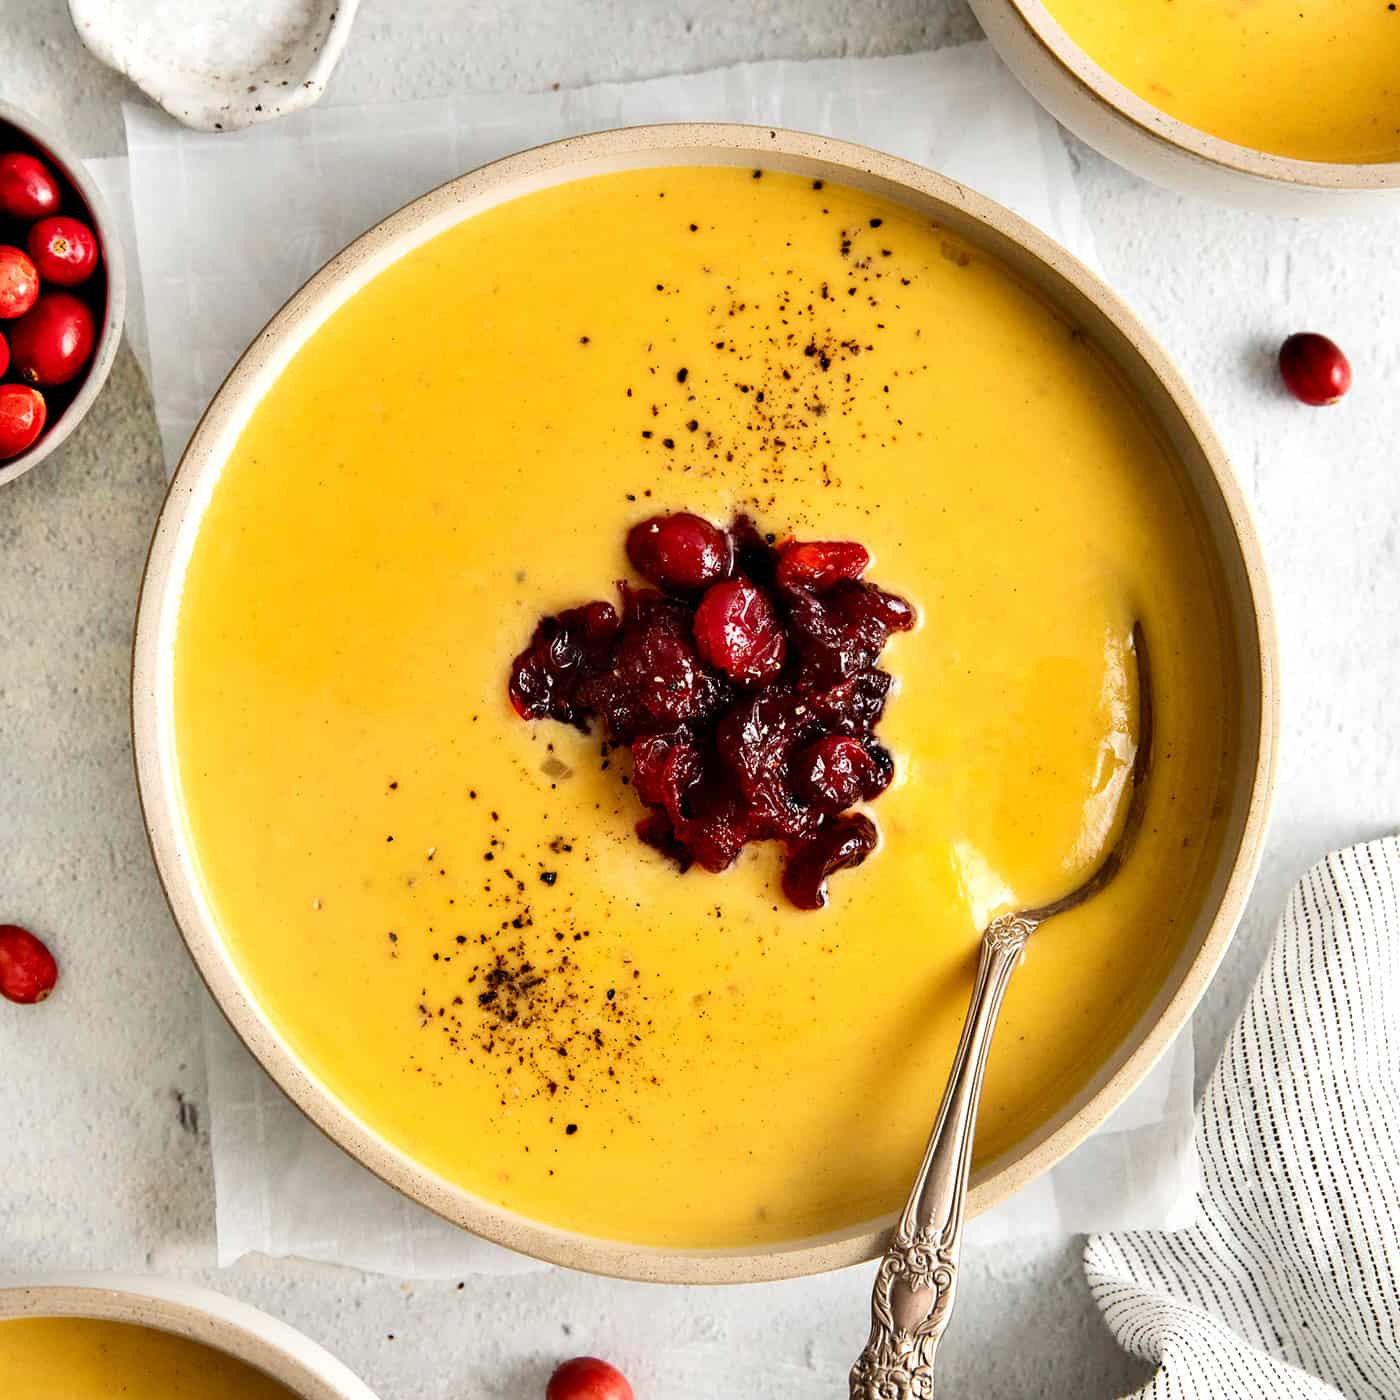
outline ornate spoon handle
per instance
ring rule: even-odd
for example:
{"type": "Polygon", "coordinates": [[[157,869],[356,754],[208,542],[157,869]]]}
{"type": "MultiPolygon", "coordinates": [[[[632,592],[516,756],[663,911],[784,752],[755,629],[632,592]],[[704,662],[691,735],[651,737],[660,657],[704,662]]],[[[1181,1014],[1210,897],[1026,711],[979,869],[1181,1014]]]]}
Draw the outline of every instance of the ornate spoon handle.
{"type": "Polygon", "coordinates": [[[983,933],[976,981],[970,1008],[937,1119],[915,1184],[881,1263],[873,1289],[871,1338],[850,1372],[851,1400],[922,1400],[933,1395],[933,1364],[936,1347],[947,1325],[954,1299],[977,1109],[992,1036],[1007,986],[1028,939],[1042,920],[1025,912],[1004,915],[991,923],[983,933]]]}

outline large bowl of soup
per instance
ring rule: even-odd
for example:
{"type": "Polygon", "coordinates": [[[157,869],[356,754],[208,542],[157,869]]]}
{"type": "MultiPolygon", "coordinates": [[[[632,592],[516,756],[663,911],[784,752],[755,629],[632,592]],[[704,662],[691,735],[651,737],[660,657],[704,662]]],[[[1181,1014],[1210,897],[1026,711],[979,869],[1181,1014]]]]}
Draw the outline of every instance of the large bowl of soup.
{"type": "Polygon", "coordinates": [[[971,0],[974,11],[1002,57],[1036,98],[1069,129],[1106,155],[1142,176],[1181,191],[1271,212],[1298,214],[1362,210],[1400,201],[1400,14],[1384,2],[1302,6],[1283,0],[1224,5],[1211,0],[1116,0],[971,0]]]}
{"type": "Polygon", "coordinates": [[[340,1145],[401,1191],[482,1237],[564,1265],[647,1280],[771,1280],[872,1258],[913,1174],[961,1028],[983,923],[1000,908],[1050,899],[1092,868],[1111,832],[1134,751],[1132,624],[1150,638],[1157,737],[1144,834],[1113,888],[1036,939],[1007,1002],[986,1082],[970,1208],[982,1211],[1059,1161],[1127,1096],[1185,1022],[1228,943],[1256,867],[1275,766],[1275,641],[1258,547],[1240,491],[1209,426],[1175,369],[1118,298],[1060,247],[998,206],[928,170],[830,138],[735,126],[664,126],[573,138],[494,163],[428,194],[358,240],[298,292],[248,349],[193,434],[156,529],[138,613],[133,700],[138,777],[156,863],[189,950],[232,1025],[281,1087],[340,1145]],[[622,542],[638,521],[676,511],[724,524],[745,515],[772,540],[861,541],[870,575],[918,612],[880,660],[892,680],[879,734],[895,779],[869,807],[879,849],[832,879],[827,907],[803,910],[784,897],[778,842],[752,843],[719,875],[641,842],[630,756],[592,725],[521,719],[507,677],[540,618],[638,586],[622,542]]]}
{"type": "Polygon", "coordinates": [[[375,1400],[373,1393],[338,1360],[293,1328],[248,1305],[207,1290],[166,1280],[95,1274],[20,1280],[0,1277],[0,1391],[10,1400],[105,1400],[114,1395],[142,1395],[168,1400],[375,1400]]]}

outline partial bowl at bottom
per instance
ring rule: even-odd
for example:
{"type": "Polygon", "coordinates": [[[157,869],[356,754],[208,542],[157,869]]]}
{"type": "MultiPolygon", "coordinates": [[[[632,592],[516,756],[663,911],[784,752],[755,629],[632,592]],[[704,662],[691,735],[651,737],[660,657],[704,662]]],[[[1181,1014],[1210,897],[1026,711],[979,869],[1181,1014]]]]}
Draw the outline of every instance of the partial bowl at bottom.
{"type": "Polygon", "coordinates": [[[128,1324],[178,1336],[233,1358],[277,1381],[303,1400],[378,1400],[372,1391],[338,1360],[295,1329],[250,1306],[214,1292],[178,1282],[146,1277],[84,1273],[40,1277],[28,1280],[0,1277],[0,1322],[28,1318],[76,1318],[128,1324]]]}

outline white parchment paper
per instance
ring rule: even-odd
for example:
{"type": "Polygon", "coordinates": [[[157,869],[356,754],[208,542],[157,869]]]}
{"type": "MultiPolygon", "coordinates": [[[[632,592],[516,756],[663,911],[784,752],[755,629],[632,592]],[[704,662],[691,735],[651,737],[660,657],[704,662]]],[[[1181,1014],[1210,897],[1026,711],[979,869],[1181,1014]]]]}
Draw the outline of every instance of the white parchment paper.
{"type": "MultiPolygon", "coordinates": [[[[1093,265],[1094,251],[1059,133],[982,43],[898,58],[761,63],[686,76],[544,94],[475,96],[380,107],[323,107],[236,135],[191,134],[148,108],[127,108],[129,161],[94,161],[95,173],[127,226],[141,292],[134,294],[130,336],[151,383],[168,466],[172,469],[198,417],[244,346],[295,289],[349,240],[406,202],[444,180],[517,149],[587,130],[656,121],[727,120],[800,128],[854,140],[930,165],[1011,207],[1093,265]]],[[[385,1186],[332,1145],[281,1094],[208,1005],[205,1038],[220,1264],[247,1254],[294,1255],[408,1277],[438,1277],[539,1267],[447,1225],[385,1186]]],[[[1188,1030],[1131,1100],[1065,1163],[972,1225],[981,1240],[1037,1233],[1182,1226],[1193,1222],[1197,1166],[1192,1140],[1193,1056],[1188,1030]]],[[[931,1119],[942,1086],[929,1085],[931,1119]]]]}

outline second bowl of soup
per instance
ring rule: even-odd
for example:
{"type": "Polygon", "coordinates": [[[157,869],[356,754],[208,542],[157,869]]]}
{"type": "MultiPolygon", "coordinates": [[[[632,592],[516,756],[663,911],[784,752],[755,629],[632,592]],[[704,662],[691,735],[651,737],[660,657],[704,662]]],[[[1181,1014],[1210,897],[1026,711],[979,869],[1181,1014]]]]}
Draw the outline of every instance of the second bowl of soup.
{"type": "Polygon", "coordinates": [[[974,10],[1003,58],[1036,97],[1077,135],[1135,172],[1177,189],[1287,214],[1347,210],[1400,202],[1400,14],[1385,2],[1301,6],[1288,0],[1252,0],[1246,4],[1223,4],[1210,0],[1125,0],[1107,5],[1088,0],[972,0],[974,10]]]}

